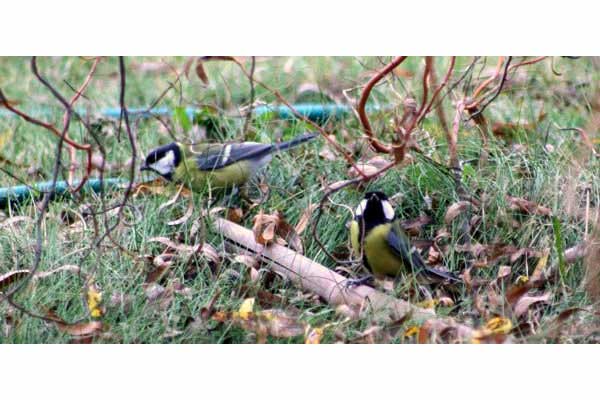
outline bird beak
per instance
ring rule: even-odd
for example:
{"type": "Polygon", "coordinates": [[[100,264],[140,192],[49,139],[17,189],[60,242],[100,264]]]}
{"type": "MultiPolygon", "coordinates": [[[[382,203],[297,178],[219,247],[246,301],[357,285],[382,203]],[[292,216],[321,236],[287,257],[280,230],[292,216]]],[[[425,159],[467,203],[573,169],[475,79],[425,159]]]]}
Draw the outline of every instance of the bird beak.
{"type": "Polygon", "coordinates": [[[150,170],[150,169],[146,163],[144,162],[140,167],[140,171],[145,171],[150,170]]]}

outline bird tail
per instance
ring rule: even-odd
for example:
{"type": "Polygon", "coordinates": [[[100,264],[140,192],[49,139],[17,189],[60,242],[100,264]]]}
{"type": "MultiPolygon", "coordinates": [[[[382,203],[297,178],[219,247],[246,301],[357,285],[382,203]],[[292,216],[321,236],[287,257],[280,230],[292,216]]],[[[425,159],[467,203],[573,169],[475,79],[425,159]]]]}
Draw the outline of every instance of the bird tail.
{"type": "Polygon", "coordinates": [[[301,144],[311,140],[315,138],[320,135],[317,133],[305,133],[296,137],[291,140],[274,145],[274,149],[280,151],[284,151],[301,144]]]}
{"type": "Polygon", "coordinates": [[[451,273],[435,269],[427,266],[418,254],[413,254],[412,259],[413,267],[417,268],[419,273],[423,275],[428,280],[435,282],[440,282],[444,281],[454,283],[462,282],[460,278],[455,275],[451,273]]]}

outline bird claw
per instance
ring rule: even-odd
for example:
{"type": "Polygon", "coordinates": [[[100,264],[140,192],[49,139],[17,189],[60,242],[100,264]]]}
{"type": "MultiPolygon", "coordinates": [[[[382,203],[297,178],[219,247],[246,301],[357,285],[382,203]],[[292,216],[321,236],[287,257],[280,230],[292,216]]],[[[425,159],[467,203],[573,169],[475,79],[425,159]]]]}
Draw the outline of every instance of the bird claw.
{"type": "Polygon", "coordinates": [[[367,284],[370,286],[369,284],[373,282],[373,276],[369,275],[361,278],[351,279],[347,279],[344,281],[344,285],[345,289],[350,289],[356,286],[359,286],[367,284]]]}

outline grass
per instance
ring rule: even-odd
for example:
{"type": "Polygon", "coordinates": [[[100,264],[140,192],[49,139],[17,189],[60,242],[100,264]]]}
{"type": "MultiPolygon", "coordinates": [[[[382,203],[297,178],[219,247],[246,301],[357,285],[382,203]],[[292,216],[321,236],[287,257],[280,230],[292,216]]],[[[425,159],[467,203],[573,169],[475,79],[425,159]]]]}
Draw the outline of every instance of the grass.
{"type": "MultiPolygon", "coordinates": [[[[532,122],[544,108],[546,119],[532,129],[517,128],[510,140],[488,136],[487,162],[479,163],[482,140],[475,126],[464,125],[459,137],[459,157],[464,160],[463,183],[468,192],[482,200],[482,206],[472,214],[482,219],[471,232],[473,243],[509,245],[549,251],[548,268],[560,265],[561,276],[536,293],[551,292],[549,304],[532,307],[525,321],[532,324],[534,330],[523,331],[523,320],[513,319],[515,340],[541,342],[597,342],[597,323],[585,313],[572,317],[583,330],[556,337],[544,334],[560,313],[574,307],[589,308],[594,304],[581,283],[586,270],[582,260],[565,266],[561,250],[582,242],[585,225],[569,210],[583,206],[582,186],[589,186],[592,208],[600,202],[599,160],[583,156],[579,136],[556,127],[583,127],[592,116],[598,71],[589,59],[556,61],[562,75],[553,75],[547,63],[533,66],[486,110],[486,117],[493,122],[532,122]],[[555,217],[523,214],[510,210],[505,195],[524,198],[550,208],[555,217]],[[568,93],[573,84],[583,82],[591,83],[568,93]]],[[[349,322],[321,300],[264,271],[256,282],[250,279],[248,269],[223,248],[223,240],[204,222],[206,240],[216,248],[222,259],[217,271],[205,257],[178,257],[160,284],[163,289],[179,287],[168,304],[150,301],[144,286],[151,264],[129,256],[108,239],[96,248],[93,217],[84,218],[85,223],[66,224],[64,217],[67,212],[78,222],[82,204],[101,209],[101,197],[89,194],[82,198],[51,202],[43,227],[43,251],[40,271],[49,271],[66,264],[76,264],[100,286],[106,310],[103,320],[108,331],[95,342],[154,343],[253,343],[257,336],[233,324],[201,320],[201,311],[219,291],[216,310],[236,311],[245,298],[266,292],[279,296],[271,307],[298,310],[298,319],[316,327],[331,324],[321,342],[353,341],[378,321],[371,315],[349,322]]],[[[451,235],[438,243],[444,248],[443,266],[459,273],[467,256],[459,250],[459,223],[443,224],[447,208],[459,199],[454,183],[444,170],[417,156],[411,165],[395,169],[363,188],[351,188],[335,194],[317,228],[327,250],[348,254],[346,223],[352,217],[344,205],[353,209],[366,190],[382,190],[396,198],[398,219],[411,219],[428,212],[434,220],[419,233],[420,239],[432,239],[445,227],[451,235]]],[[[341,157],[333,162],[318,156],[325,143],[320,139],[291,152],[278,155],[258,179],[270,188],[266,202],[245,213],[241,224],[249,227],[259,209],[269,212],[280,210],[293,226],[307,207],[321,200],[323,184],[347,179],[348,167],[341,157]]],[[[382,65],[383,60],[368,58],[258,58],[256,76],[292,101],[324,97],[364,83],[372,70],[382,65]],[[320,93],[302,91],[306,82],[318,84],[320,93]]],[[[206,196],[193,193],[194,216],[181,225],[169,226],[166,222],[183,216],[189,204],[184,197],[168,208],[159,209],[175,192],[171,187],[164,194],[135,196],[124,211],[124,222],[114,231],[113,240],[132,254],[156,257],[165,246],[147,240],[161,235],[190,245],[198,242],[199,236],[189,234],[207,206],[206,196]]],[[[210,105],[224,112],[217,114],[217,128],[208,132],[210,139],[239,140],[244,120],[236,110],[249,101],[249,83],[233,65],[217,62],[205,65],[212,83],[205,88],[196,77],[183,78],[160,104],[168,107],[210,105]]],[[[50,179],[57,140],[47,132],[18,119],[1,116],[0,134],[10,138],[0,150],[2,165],[19,179],[0,174],[0,187],[50,179]]],[[[512,262],[505,258],[471,271],[473,277],[492,283],[502,265],[511,266],[509,279],[473,292],[461,287],[453,305],[437,307],[436,311],[478,328],[494,315],[511,316],[505,306],[494,304],[492,292],[500,296],[522,276],[530,276],[539,258],[533,257],[512,262]],[[485,311],[478,309],[477,301],[484,303],[485,311]]],[[[43,315],[52,310],[66,321],[88,320],[82,279],[76,274],[63,271],[30,284],[14,298],[27,309],[43,315]]],[[[117,135],[118,123],[95,118],[98,109],[118,106],[118,71],[116,59],[105,59],[79,106],[91,111],[110,163],[122,163],[132,155],[126,139],[117,135]]],[[[14,216],[27,216],[32,220],[0,229],[0,273],[31,267],[34,259],[36,204],[29,202],[3,210],[0,222],[14,216]]],[[[27,58],[0,58],[0,88],[24,110],[52,109],[50,120],[59,122],[62,114],[56,103],[31,74],[27,58]]],[[[0,343],[67,343],[73,338],[52,324],[14,310],[5,302],[0,305],[0,343]]],[[[174,78],[171,70],[145,71],[157,58],[127,58],[127,106],[141,108],[151,103],[174,78]]],[[[90,62],[77,58],[41,58],[40,69],[64,94],[84,78],[90,62]]],[[[307,128],[303,123],[279,120],[269,115],[253,120],[249,138],[265,142],[291,137],[307,128]]],[[[430,115],[417,138],[425,154],[443,165],[447,162],[447,146],[436,118],[430,115]]],[[[361,138],[361,130],[354,117],[325,124],[341,143],[355,147],[357,155],[367,160],[372,155],[361,138]]],[[[373,93],[372,99],[381,104],[401,104],[399,96],[420,92],[419,80],[396,77],[373,93]]],[[[135,126],[139,149],[143,153],[172,139],[156,120],[140,120],[135,126]]],[[[307,256],[329,267],[337,267],[313,241],[309,227],[302,235],[307,256]]],[[[394,295],[417,303],[425,298],[415,293],[412,278],[395,284],[394,295]]],[[[79,122],[74,123],[69,134],[80,143],[92,141],[79,122]]],[[[374,129],[389,128],[390,112],[372,116],[374,129]]],[[[422,68],[418,58],[411,57],[403,68],[418,77],[422,68]]],[[[276,101],[272,94],[257,86],[256,99],[266,102],[276,101]]],[[[267,338],[270,343],[302,343],[302,335],[292,338],[267,338]]],[[[106,204],[118,204],[123,193],[116,191],[105,194],[106,204]]],[[[402,330],[387,341],[414,342],[414,337],[405,338],[402,330]]],[[[177,138],[196,137],[198,128],[189,133],[176,129],[177,138]]],[[[109,174],[128,178],[127,168],[119,168],[109,174]]],[[[169,57],[168,62],[180,68],[186,59],[169,57]]],[[[462,71],[470,60],[459,59],[458,71],[462,71]]],[[[65,151],[63,165],[69,162],[65,151]]],[[[448,116],[453,116],[448,102],[448,116]]]]}

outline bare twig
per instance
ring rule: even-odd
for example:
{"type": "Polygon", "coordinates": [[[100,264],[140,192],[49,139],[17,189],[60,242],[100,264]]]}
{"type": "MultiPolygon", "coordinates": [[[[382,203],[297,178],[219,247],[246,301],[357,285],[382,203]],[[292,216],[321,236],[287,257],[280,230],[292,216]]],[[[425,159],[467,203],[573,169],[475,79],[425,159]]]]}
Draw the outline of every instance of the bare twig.
{"type": "Polygon", "coordinates": [[[388,64],[374,75],[365,86],[361,95],[357,109],[360,121],[363,127],[364,132],[368,139],[371,146],[375,151],[383,153],[392,153],[392,148],[380,143],[375,137],[365,109],[367,101],[371,92],[371,91],[376,84],[405,60],[408,56],[401,56],[395,58],[388,64]]]}

